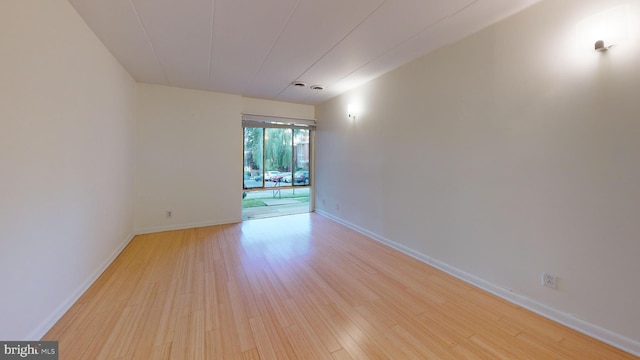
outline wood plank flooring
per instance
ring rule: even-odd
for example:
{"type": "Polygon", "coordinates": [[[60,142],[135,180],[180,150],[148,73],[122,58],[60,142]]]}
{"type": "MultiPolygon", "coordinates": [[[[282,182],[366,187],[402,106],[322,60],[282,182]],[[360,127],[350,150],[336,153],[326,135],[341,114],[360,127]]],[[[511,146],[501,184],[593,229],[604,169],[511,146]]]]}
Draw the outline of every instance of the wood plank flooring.
{"type": "Polygon", "coordinates": [[[42,340],[59,340],[60,359],[578,359],[633,359],[637,358],[515,306],[316,214],[306,214],[228,225],[137,236],[97,281],[47,334],[42,340]]]}

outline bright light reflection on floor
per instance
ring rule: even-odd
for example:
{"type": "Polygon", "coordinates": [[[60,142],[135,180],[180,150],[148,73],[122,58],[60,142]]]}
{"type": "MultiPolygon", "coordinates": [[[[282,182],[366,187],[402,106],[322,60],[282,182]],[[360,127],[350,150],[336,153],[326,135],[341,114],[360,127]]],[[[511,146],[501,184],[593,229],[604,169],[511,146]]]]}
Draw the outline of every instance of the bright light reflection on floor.
{"type": "Polygon", "coordinates": [[[311,226],[310,213],[304,214],[276,217],[243,222],[241,226],[242,235],[241,240],[244,251],[249,256],[244,260],[251,261],[251,254],[259,254],[264,255],[269,262],[278,262],[281,260],[289,260],[299,257],[304,257],[309,254],[311,237],[311,226]]]}

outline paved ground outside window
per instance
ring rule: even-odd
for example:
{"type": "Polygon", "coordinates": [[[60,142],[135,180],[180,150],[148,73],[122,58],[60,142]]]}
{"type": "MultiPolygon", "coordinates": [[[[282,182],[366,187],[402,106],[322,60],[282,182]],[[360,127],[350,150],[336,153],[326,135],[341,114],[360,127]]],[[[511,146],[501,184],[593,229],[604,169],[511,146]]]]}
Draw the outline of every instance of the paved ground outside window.
{"type": "Polygon", "coordinates": [[[243,200],[243,212],[242,214],[243,220],[247,220],[278,216],[306,213],[310,211],[310,201],[309,188],[283,189],[275,188],[267,190],[247,192],[243,200]]]}

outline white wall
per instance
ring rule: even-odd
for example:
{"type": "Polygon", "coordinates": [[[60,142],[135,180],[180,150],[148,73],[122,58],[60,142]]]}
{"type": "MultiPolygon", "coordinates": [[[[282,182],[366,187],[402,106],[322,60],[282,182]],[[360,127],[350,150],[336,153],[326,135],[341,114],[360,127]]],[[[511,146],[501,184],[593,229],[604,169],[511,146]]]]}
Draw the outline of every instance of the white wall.
{"type": "Polygon", "coordinates": [[[136,180],[136,231],[140,233],[203,226],[241,221],[243,151],[241,117],[242,112],[278,116],[313,117],[313,106],[246,98],[234,95],[145,84],[138,84],[138,150],[136,180]],[[165,217],[167,209],[173,212],[172,218],[165,217]]]}
{"type": "Polygon", "coordinates": [[[136,171],[136,228],[138,233],[154,232],[164,230],[236,222],[241,220],[242,129],[241,120],[241,96],[144,84],[138,84],[138,153],[136,171]],[[173,210],[173,217],[169,219],[164,216],[167,210],[173,210]]]}
{"type": "Polygon", "coordinates": [[[640,286],[637,278],[640,273],[640,106],[640,36],[640,3],[608,0],[547,0],[460,42],[422,58],[318,107],[316,198],[316,209],[385,241],[389,241],[419,257],[567,323],[640,354],[640,286]],[[632,28],[625,41],[603,54],[593,51],[593,38],[583,46],[577,43],[577,25],[587,17],[620,4],[628,4],[632,28]],[[540,286],[541,272],[551,272],[561,277],[558,291],[540,286]],[[346,110],[349,103],[359,103],[364,111],[354,122],[347,119],[346,110]]]}
{"type": "Polygon", "coordinates": [[[2,281],[0,293],[0,339],[11,340],[39,339],[95,279],[131,237],[133,232],[133,179],[135,128],[135,83],[104,47],[67,2],[62,0],[2,0],[0,4],[0,275],[2,281]]]}

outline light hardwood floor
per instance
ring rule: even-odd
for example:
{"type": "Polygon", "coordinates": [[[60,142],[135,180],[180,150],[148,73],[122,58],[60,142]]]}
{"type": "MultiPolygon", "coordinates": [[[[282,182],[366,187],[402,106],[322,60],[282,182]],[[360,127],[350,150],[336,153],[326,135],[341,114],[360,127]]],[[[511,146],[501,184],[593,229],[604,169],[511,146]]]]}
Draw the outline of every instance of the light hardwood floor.
{"type": "Polygon", "coordinates": [[[250,221],[245,223],[137,236],[98,280],[47,334],[43,340],[59,340],[60,359],[578,359],[633,359],[637,358],[536,315],[491,295],[318,215],[303,215],[250,221]]]}

